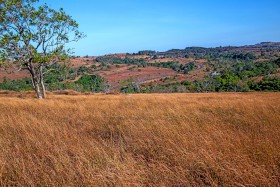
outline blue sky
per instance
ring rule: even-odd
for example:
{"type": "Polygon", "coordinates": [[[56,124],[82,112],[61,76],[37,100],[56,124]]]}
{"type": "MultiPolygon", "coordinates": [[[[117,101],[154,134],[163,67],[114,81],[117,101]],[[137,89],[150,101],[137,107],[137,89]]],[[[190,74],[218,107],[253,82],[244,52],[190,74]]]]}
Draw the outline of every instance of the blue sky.
{"type": "Polygon", "coordinates": [[[70,47],[74,47],[76,55],[101,55],[110,53],[131,52],[136,52],[140,50],[149,49],[160,51],[176,48],[184,48],[188,46],[197,46],[212,47],[230,45],[240,45],[253,44],[265,41],[280,41],[280,0],[45,0],[50,7],[57,9],[61,7],[79,23],[80,30],[88,36],[77,43],[70,44],[70,47]]]}

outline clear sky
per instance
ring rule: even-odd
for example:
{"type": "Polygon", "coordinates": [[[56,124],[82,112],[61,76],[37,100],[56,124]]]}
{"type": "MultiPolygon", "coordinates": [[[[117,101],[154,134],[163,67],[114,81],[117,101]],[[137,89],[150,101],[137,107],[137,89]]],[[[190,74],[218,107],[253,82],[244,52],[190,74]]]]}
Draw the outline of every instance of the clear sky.
{"type": "Polygon", "coordinates": [[[184,48],[188,46],[197,46],[212,47],[230,45],[239,45],[254,44],[266,41],[280,41],[280,0],[45,0],[49,6],[56,9],[61,7],[79,23],[80,30],[88,36],[77,43],[70,44],[74,49],[76,55],[101,55],[110,53],[131,52],[147,49],[162,51],[175,48],[184,48]]]}

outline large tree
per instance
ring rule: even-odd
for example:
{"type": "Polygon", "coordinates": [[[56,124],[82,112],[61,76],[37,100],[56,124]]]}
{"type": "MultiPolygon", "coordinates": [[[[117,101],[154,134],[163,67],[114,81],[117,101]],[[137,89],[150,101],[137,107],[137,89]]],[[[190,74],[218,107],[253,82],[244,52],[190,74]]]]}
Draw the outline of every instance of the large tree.
{"type": "Polygon", "coordinates": [[[36,0],[0,0],[0,65],[9,68],[13,67],[18,71],[25,69],[29,72],[32,79],[33,86],[38,98],[46,98],[46,90],[44,82],[44,75],[49,71],[48,66],[53,63],[65,61],[70,52],[65,46],[67,43],[78,40],[85,36],[80,32],[78,30],[78,24],[72,17],[66,14],[62,8],[58,11],[50,8],[45,4],[41,4],[36,0]]]}

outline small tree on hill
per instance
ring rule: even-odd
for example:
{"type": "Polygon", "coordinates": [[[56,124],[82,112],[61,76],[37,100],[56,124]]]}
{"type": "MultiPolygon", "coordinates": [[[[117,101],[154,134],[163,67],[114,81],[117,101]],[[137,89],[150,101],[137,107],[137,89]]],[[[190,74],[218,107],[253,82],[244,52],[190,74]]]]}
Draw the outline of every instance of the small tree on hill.
{"type": "Polygon", "coordinates": [[[55,62],[61,62],[66,60],[70,50],[65,48],[65,44],[78,40],[85,36],[80,32],[78,30],[78,24],[68,15],[61,9],[57,11],[48,7],[46,4],[42,5],[37,4],[39,0],[0,0],[0,65],[9,68],[14,67],[18,71],[25,69],[29,71],[32,80],[33,86],[38,98],[46,98],[46,90],[44,82],[44,76],[49,70],[47,66],[55,62]]]}

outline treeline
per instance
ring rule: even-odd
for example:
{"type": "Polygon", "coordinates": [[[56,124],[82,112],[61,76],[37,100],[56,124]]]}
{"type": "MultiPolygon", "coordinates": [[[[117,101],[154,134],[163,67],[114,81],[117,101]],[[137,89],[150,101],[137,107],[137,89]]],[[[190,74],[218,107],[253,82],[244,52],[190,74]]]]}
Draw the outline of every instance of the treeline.
{"type": "MultiPolygon", "coordinates": [[[[57,82],[59,81],[50,82],[46,83],[46,87],[47,91],[49,91],[64,90],[69,89],[81,92],[104,92],[108,89],[108,85],[104,79],[97,75],[82,75],[81,78],[76,81],[72,82],[57,82]]],[[[11,80],[11,81],[6,79],[1,83],[0,84],[0,90],[24,91],[29,91],[33,90],[31,78],[25,78],[24,79],[18,80],[11,80]]]]}
{"type": "Polygon", "coordinates": [[[156,53],[156,51],[152,50],[141,50],[143,51],[139,51],[139,52],[135,54],[135,53],[132,55],[155,55],[156,53]]]}
{"type": "Polygon", "coordinates": [[[74,90],[80,92],[106,92],[107,87],[107,83],[106,82],[103,78],[98,75],[82,75],[77,81],[69,82],[56,82],[51,84],[47,84],[47,89],[48,91],[63,90],[69,89],[74,90]]]}
{"type": "Polygon", "coordinates": [[[185,57],[186,58],[206,59],[211,60],[227,59],[237,61],[237,60],[244,61],[251,61],[257,59],[257,57],[254,53],[250,52],[234,51],[220,52],[214,51],[216,52],[186,52],[185,57]]]}
{"type": "Polygon", "coordinates": [[[18,80],[7,80],[5,77],[2,83],[0,83],[0,90],[4,90],[21,91],[29,91],[33,90],[32,83],[31,79],[30,78],[26,78],[18,80]]]}
{"type": "Polygon", "coordinates": [[[207,48],[201,47],[188,47],[184,49],[174,49],[154,54],[153,55],[157,56],[172,57],[176,58],[177,57],[184,57],[188,58],[190,57],[195,58],[212,59],[223,58],[239,60],[252,60],[256,59],[260,57],[268,58],[275,57],[279,56],[280,48],[280,46],[274,47],[268,47],[270,46],[264,47],[251,46],[236,47],[228,46],[226,47],[207,48]]]}
{"type": "Polygon", "coordinates": [[[240,62],[235,64],[230,68],[223,70],[226,71],[229,69],[231,70],[229,71],[240,77],[240,79],[249,78],[258,76],[262,76],[267,75],[274,74],[277,72],[277,68],[279,68],[279,64],[276,63],[276,61],[272,61],[268,62],[259,62],[255,63],[251,62],[240,62]]]}
{"type": "Polygon", "coordinates": [[[105,64],[120,64],[137,65],[144,65],[146,62],[146,60],[141,58],[139,59],[123,58],[108,56],[102,56],[97,58],[96,57],[96,61],[102,64],[102,63],[105,64]]]}
{"type": "Polygon", "coordinates": [[[262,91],[280,91],[280,77],[270,76],[265,77],[259,82],[249,81],[245,82],[241,81],[237,76],[224,75],[220,77],[208,77],[203,80],[196,80],[193,82],[185,81],[172,83],[161,85],[156,85],[152,84],[148,85],[142,85],[140,86],[136,84],[131,84],[122,88],[121,91],[123,93],[174,93],[197,92],[239,92],[262,91]]]}
{"type": "Polygon", "coordinates": [[[260,58],[270,59],[271,58],[279,57],[280,49],[280,47],[276,48],[264,48],[266,49],[258,48],[246,48],[234,47],[229,46],[229,47],[206,48],[200,47],[188,47],[184,49],[175,49],[169,50],[165,52],[157,52],[148,50],[144,51],[141,51],[137,53],[133,53],[132,55],[136,55],[143,54],[148,55],[152,58],[154,59],[163,58],[184,58],[207,59],[212,60],[217,59],[215,60],[220,59],[243,60],[254,60],[260,58]]]}

